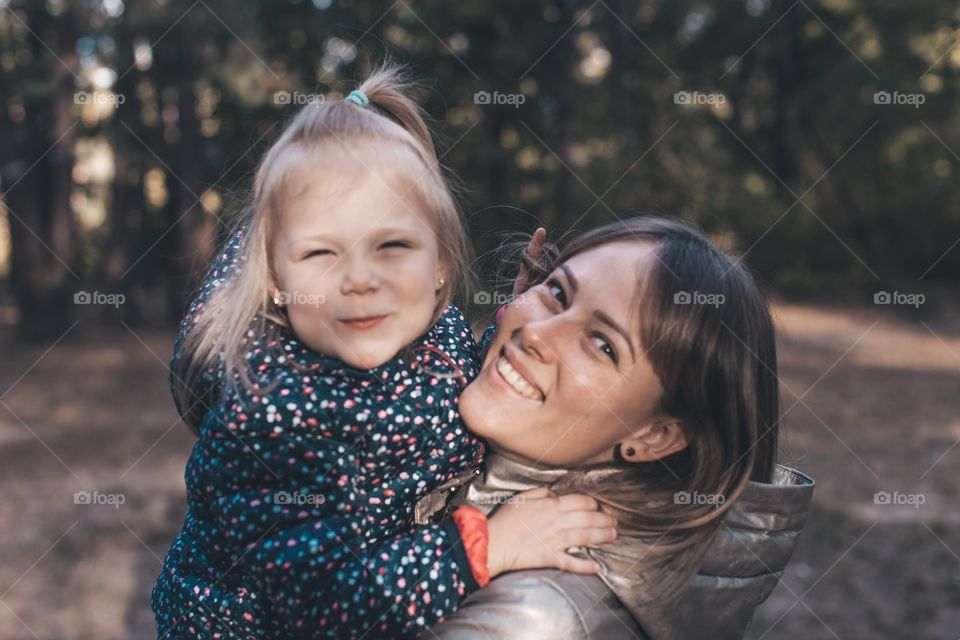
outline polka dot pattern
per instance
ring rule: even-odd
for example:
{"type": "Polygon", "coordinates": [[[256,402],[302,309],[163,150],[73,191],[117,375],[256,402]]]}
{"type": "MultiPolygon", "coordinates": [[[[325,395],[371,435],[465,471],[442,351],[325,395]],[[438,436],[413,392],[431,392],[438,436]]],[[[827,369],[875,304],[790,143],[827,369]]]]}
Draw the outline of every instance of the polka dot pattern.
{"type": "MultiPolygon", "coordinates": [[[[475,586],[456,527],[450,523],[416,528],[413,519],[415,502],[436,487],[482,462],[483,443],[464,428],[456,403],[464,385],[478,374],[479,351],[462,312],[449,305],[438,322],[404,352],[377,369],[359,370],[307,348],[289,331],[279,331],[275,338],[249,333],[245,348],[256,389],[226,384],[223,370],[207,371],[198,394],[213,401],[208,408],[185,471],[188,509],[182,529],[169,550],[151,597],[158,630],[163,638],[224,638],[415,637],[455,608],[475,586]]],[[[175,363],[186,332],[208,296],[243,264],[237,256],[242,230],[217,258],[182,324],[173,356],[175,363]]]]}

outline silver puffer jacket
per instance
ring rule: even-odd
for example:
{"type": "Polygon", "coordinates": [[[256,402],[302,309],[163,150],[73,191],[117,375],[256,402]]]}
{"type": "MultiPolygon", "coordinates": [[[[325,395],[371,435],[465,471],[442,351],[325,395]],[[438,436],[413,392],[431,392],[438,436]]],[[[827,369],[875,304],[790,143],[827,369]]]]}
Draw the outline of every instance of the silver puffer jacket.
{"type": "MultiPolygon", "coordinates": [[[[458,611],[428,631],[424,638],[480,640],[615,639],[663,640],[708,638],[719,640],[742,638],[757,606],[770,595],[797,546],[815,486],[811,477],[779,465],[772,484],[751,482],[730,511],[698,571],[675,602],[668,606],[650,606],[652,584],[643,581],[633,568],[647,550],[649,543],[622,537],[613,543],[582,550],[602,565],[598,576],[579,575],[557,570],[529,570],[503,574],[465,600],[458,611]]],[[[452,504],[466,501],[488,513],[516,492],[561,481],[568,471],[524,465],[491,452],[484,471],[463,491],[452,485],[422,503],[423,518],[447,506],[445,496],[455,495],[452,504]]]]}

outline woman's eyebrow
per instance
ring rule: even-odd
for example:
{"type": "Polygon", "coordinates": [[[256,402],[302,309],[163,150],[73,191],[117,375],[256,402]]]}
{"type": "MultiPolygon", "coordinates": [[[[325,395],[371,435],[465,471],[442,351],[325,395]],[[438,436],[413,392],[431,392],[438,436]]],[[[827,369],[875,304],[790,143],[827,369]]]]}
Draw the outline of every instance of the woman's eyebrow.
{"type": "Polygon", "coordinates": [[[565,264],[561,264],[560,268],[565,275],[570,285],[573,292],[576,293],[578,292],[578,283],[576,279],[573,274],[572,270],[565,264]]]}
{"type": "MultiPolygon", "coordinates": [[[[636,362],[636,355],[634,346],[627,331],[604,312],[599,310],[595,310],[594,314],[597,319],[606,324],[621,335],[629,347],[633,361],[636,362]]],[[[573,292],[577,294],[578,288],[578,283],[571,269],[565,264],[561,264],[560,267],[567,279],[573,292]]]]}

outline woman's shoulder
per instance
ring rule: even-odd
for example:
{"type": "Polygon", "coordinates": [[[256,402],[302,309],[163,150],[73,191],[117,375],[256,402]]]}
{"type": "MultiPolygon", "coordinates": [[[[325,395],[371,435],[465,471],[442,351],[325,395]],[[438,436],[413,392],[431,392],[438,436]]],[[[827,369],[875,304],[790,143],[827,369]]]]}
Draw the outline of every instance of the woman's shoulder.
{"type": "Polygon", "coordinates": [[[596,576],[580,575],[553,569],[514,571],[497,577],[486,587],[470,595],[457,612],[429,631],[438,638],[463,638],[508,637],[523,640],[597,638],[644,638],[631,616],[608,587],[596,576]]]}

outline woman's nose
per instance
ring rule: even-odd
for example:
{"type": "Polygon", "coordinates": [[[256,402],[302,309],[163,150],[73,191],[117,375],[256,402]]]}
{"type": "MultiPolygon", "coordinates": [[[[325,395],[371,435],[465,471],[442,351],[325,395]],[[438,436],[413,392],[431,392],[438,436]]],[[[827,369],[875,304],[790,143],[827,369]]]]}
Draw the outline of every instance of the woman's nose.
{"type": "Polygon", "coordinates": [[[555,317],[542,320],[531,320],[525,323],[520,330],[520,345],[525,352],[543,362],[554,362],[557,358],[558,333],[562,328],[555,317]]]}

